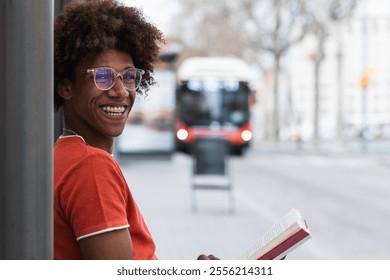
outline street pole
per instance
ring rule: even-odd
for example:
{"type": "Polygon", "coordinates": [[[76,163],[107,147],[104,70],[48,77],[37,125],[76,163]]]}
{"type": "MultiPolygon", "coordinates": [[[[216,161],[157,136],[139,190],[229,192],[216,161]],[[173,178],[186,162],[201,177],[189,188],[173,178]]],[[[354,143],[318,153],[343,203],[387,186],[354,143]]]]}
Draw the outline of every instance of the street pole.
{"type": "Polygon", "coordinates": [[[344,128],[344,97],[343,84],[344,78],[343,73],[343,45],[341,31],[339,26],[336,26],[337,42],[337,52],[336,56],[337,70],[337,77],[336,75],[337,83],[337,111],[336,115],[337,121],[337,139],[338,145],[340,149],[345,149],[344,128]]]}
{"type": "Polygon", "coordinates": [[[0,259],[52,259],[53,255],[53,174],[52,169],[53,133],[53,1],[41,0],[28,1],[16,0],[9,0],[0,2],[0,146],[1,151],[0,162],[0,259]]]}
{"type": "MultiPolygon", "coordinates": [[[[367,151],[367,142],[365,138],[365,133],[367,129],[367,94],[368,80],[367,83],[361,83],[361,122],[362,120],[361,129],[361,151],[363,152],[367,151]]],[[[362,33],[362,63],[363,75],[367,75],[367,38],[367,1],[365,0],[363,4],[364,6],[363,10],[362,33]]],[[[367,76],[363,78],[369,78],[367,76]]]]}

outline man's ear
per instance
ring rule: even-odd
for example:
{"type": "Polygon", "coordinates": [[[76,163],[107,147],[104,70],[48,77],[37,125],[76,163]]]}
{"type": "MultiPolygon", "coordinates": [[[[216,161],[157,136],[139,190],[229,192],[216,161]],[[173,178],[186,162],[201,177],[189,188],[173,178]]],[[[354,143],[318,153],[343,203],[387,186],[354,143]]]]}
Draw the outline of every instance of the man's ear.
{"type": "Polygon", "coordinates": [[[57,91],[60,96],[65,100],[70,100],[72,97],[72,91],[71,82],[67,79],[65,79],[59,83],[57,91]]]}

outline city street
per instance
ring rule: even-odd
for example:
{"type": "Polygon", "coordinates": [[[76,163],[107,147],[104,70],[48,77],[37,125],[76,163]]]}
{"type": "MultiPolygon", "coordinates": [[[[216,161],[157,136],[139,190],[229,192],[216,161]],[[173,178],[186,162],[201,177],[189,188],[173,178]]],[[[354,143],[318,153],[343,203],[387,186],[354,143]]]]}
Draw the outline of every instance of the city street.
{"type": "Polygon", "coordinates": [[[236,210],[233,215],[228,212],[228,193],[220,191],[197,191],[199,212],[191,213],[190,199],[191,157],[181,153],[174,154],[172,158],[129,156],[120,159],[120,163],[135,198],[155,239],[157,246],[157,254],[160,259],[194,259],[201,253],[212,253],[223,259],[237,259],[256,242],[261,235],[281,217],[294,207],[300,210],[306,219],[312,234],[313,238],[290,254],[286,259],[322,259],[326,260],[359,259],[390,259],[390,150],[385,146],[373,151],[370,146],[367,152],[362,152],[357,149],[346,152],[333,149],[323,149],[315,150],[307,148],[277,147],[258,145],[242,157],[234,157],[231,162],[236,210]]]}

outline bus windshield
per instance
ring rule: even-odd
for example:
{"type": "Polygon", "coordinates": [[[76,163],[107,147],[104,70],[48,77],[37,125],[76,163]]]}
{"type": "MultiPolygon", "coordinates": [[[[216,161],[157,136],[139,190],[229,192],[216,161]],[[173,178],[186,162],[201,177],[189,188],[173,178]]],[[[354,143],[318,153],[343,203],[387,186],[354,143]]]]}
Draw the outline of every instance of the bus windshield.
{"type": "Polygon", "coordinates": [[[178,115],[183,122],[190,126],[212,126],[214,125],[239,127],[249,120],[249,108],[248,101],[250,90],[247,82],[235,80],[213,79],[193,79],[184,82],[178,86],[176,99],[177,105],[178,115]]]}

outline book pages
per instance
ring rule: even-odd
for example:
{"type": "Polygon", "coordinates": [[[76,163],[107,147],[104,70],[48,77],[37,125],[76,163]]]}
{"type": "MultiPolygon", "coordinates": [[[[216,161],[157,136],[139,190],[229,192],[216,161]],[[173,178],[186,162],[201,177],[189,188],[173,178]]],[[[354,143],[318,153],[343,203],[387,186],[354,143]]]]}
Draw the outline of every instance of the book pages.
{"type": "Polygon", "coordinates": [[[243,255],[242,259],[258,259],[262,256],[269,252],[276,247],[282,245],[287,248],[278,248],[278,252],[279,250],[286,251],[290,248],[296,248],[295,244],[297,243],[302,244],[301,239],[307,236],[310,236],[310,233],[300,213],[297,209],[293,208],[277,223],[264,233],[260,239],[248,252],[243,255]],[[298,236],[297,237],[298,232],[302,230],[306,231],[298,236]],[[295,240],[287,240],[290,238],[294,237],[295,235],[295,240]]]}

